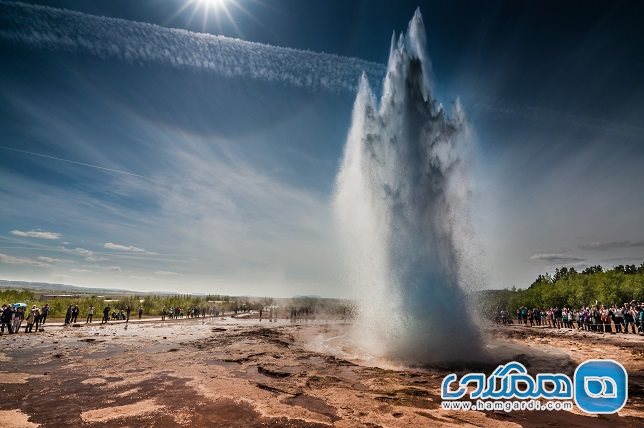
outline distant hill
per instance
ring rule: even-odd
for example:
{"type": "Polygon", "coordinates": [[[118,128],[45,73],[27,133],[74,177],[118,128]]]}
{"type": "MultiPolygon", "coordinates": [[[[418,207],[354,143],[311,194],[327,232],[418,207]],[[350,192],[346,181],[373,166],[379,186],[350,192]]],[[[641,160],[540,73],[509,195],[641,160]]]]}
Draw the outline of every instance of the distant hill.
{"type": "Polygon", "coordinates": [[[55,293],[89,294],[98,295],[122,295],[126,294],[149,295],[169,295],[175,293],[157,291],[149,292],[145,292],[122,289],[116,289],[98,288],[77,286],[65,284],[50,283],[36,282],[18,281],[0,280],[0,289],[23,289],[35,291],[42,293],[50,292],[55,293]]]}

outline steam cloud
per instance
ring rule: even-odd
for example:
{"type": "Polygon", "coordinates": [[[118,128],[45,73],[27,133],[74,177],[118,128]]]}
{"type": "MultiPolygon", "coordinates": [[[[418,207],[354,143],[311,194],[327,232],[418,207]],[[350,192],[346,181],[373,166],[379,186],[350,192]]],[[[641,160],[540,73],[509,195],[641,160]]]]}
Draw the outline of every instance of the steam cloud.
{"type": "Polygon", "coordinates": [[[468,310],[462,285],[472,283],[472,270],[468,268],[469,239],[467,171],[471,139],[463,112],[457,102],[452,118],[434,101],[429,83],[429,61],[426,51],[425,28],[418,9],[409,24],[407,33],[392,41],[382,97],[378,106],[365,74],[362,78],[354,106],[352,122],[336,184],[335,205],[341,234],[345,241],[349,280],[353,284],[358,302],[357,340],[372,355],[401,359],[416,363],[472,358],[479,346],[479,333],[468,310]]]}
{"type": "Polygon", "coordinates": [[[0,2],[0,44],[43,50],[68,52],[122,60],[134,63],[156,63],[177,67],[201,70],[227,77],[239,77],[278,82],[298,87],[355,93],[357,80],[363,70],[372,79],[380,79],[385,73],[383,65],[354,58],[274,46],[177,29],[171,29],[150,24],[92,15],[56,8],[13,2],[0,2]]]}

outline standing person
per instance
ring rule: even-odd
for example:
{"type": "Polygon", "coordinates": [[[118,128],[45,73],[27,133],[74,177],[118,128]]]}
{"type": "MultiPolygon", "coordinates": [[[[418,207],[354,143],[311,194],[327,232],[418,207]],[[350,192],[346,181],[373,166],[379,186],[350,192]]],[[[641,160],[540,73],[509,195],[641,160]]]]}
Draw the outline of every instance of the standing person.
{"type": "Polygon", "coordinates": [[[21,306],[20,305],[17,309],[16,307],[13,317],[13,330],[14,332],[18,332],[20,328],[21,324],[24,319],[24,316],[25,308],[21,306]]]}
{"type": "Polygon", "coordinates": [[[547,326],[551,328],[552,326],[552,311],[550,308],[546,310],[546,322],[547,326]]]}
{"type": "Polygon", "coordinates": [[[633,301],[630,306],[630,312],[632,320],[632,330],[633,334],[638,334],[639,330],[639,310],[635,305],[637,304],[633,301]]]}
{"type": "Polygon", "coordinates": [[[604,331],[608,333],[612,333],[612,326],[611,324],[613,316],[614,315],[610,307],[605,307],[603,311],[604,327],[604,331]]]}
{"type": "Polygon", "coordinates": [[[613,307],[613,311],[614,321],[616,333],[621,333],[622,331],[622,326],[624,322],[624,319],[623,312],[622,308],[615,305],[613,307]]]}
{"type": "Polygon", "coordinates": [[[86,323],[92,323],[93,319],[94,310],[94,306],[90,304],[89,308],[88,309],[88,313],[86,321],[86,323]]]}
{"type": "Polygon", "coordinates": [[[166,316],[167,310],[165,305],[164,304],[162,311],[162,321],[164,321],[166,316]]]}
{"type": "Polygon", "coordinates": [[[9,305],[3,305],[0,314],[0,336],[4,333],[5,324],[7,327],[9,335],[14,333],[12,323],[14,313],[13,308],[9,305]]]}
{"type": "Polygon", "coordinates": [[[635,332],[635,320],[632,313],[631,309],[628,303],[624,303],[623,312],[624,321],[625,325],[624,333],[628,335],[629,325],[632,325],[632,330],[634,334],[635,332]]]}
{"type": "Polygon", "coordinates": [[[33,305],[26,320],[27,324],[25,329],[25,333],[31,333],[35,319],[36,313],[35,315],[36,309],[36,305],[33,305]]]}
{"type": "Polygon", "coordinates": [[[103,310],[103,318],[101,324],[106,323],[108,323],[111,309],[109,306],[105,306],[103,310]]]}
{"type": "Polygon", "coordinates": [[[541,325],[540,320],[540,315],[541,317],[540,310],[536,307],[534,308],[533,309],[533,316],[536,326],[540,326],[541,325]]]}
{"type": "Polygon", "coordinates": [[[597,332],[602,331],[603,324],[601,324],[601,314],[597,305],[594,305],[592,311],[592,319],[593,331],[597,332]]]}
{"type": "Polygon", "coordinates": [[[77,322],[77,318],[79,314],[80,311],[78,305],[76,305],[72,308],[72,312],[71,323],[74,324],[77,322]]]}
{"type": "Polygon", "coordinates": [[[561,308],[557,307],[556,306],[554,315],[555,317],[555,323],[558,329],[562,328],[563,324],[563,312],[561,308]]]}
{"type": "Polygon", "coordinates": [[[128,305],[126,307],[126,322],[129,322],[130,315],[131,311],[131,307],[132,306],[128,305]]]}
{"type": "MultiPolygon", "coordinates": [[[[139,321],[142,317],[143,311],[144,311],[142,306],[140,306],[138,310],[138,315],[139,321]]],[[[128,319],[129,317],[129,312],[128,314],[128,319]]]]}
{"type": "Polygon", "coordinates": [[[41,315],[40,308],[36,307],[35,312],[35,317],[34,322],[35,326],[35,330],[37,333],[40,329],[41,319],[41,315]]]}
{"type": "MultiPolygon", "coordinates": [[[[581,330],[581,322],[582,324],[581,315],[581,311],[575,310],[573,313],[573,315],[574,319],[577,324],[577,330],[581,330]]],[[[573,327],[574,329],[574,326],[573,327]]]]}
{"type": "Polygon", "coordinates": [[[69,305],[66,311],[64,325],[68,325],[70,323],[72,315],[72,305],[69,305]]]}
{"type": "Polygon", "coordinates": [[[43,325],[44,327],[50,308],[48,304],[45,304],[41,310],[41,325],[43,325]]]}
{"type": "Polygon", "coordinates": [[[588,331],[592,331],[593,328],[592,323],[592,314],[591,309],[587,305],[584,310],[584,314],[585,330],[588,331]]]}
{"type": "Polygon", "coordinates": [[[263,312],[263,307],[260,307],[259,310],[259,322],[263,321],[262,320],[263,312]]]}

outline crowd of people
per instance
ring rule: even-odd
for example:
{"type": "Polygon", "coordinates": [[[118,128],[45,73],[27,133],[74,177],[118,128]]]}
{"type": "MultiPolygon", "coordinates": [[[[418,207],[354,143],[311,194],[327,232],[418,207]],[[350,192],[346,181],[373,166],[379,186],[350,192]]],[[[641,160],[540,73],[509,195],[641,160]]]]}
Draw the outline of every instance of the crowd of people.
{"type": "Polygon", "coordinates": [[[50,309],[47,303],[41,308],[34,304],[29,310],[25,304],[3,304],[0,314],[0,335],[3,334],[6,328],[9,334],[18,333],[23,323],[25,323],[25,333],[38,332],[45,323],[47,319],[50,309]]]}
{"type": "MultiPolygon", "coordinates": [[[[51,309],[47,303],[41,308],[34,304],[29,311],[25,304],[4,304],[0,313],[1,325],[0,334],[4,334],[5,327],[9,334],[17,333],[25,321],[25,332],[39,331],[44,324],[51,309]]],[[[175,306],[163,306],[161,313],[161,320],[191,318],[211,316],[216,317],[224,315],[224,308],[219,306],[193,306],[186,308],[175,306]]],[[[102,311],[101,325],[113,321],[122,321],[129,322],[132,309],[129,305],[115,309],[107,304],[102,311]]],[[[313,309],[308,307],[291,307],[289,320],[293,323],[312,320],[315,316],[313,309]]],[[[78,318],[82,315],[79,306],[69,304],[65,312],[63,326],[69,326],[78,325],[78,318]]],[[[275,306],[266,306],[258,309],[259,321],[266,320],[270,322],[277,322],[279,308],[275,306]]],[[[90,304],[85,315],[85,324],[90,324],[94,322],[95,307],[90,304]]],[[[233,317],[240,314],[250,313],[250,308],[245,306],[233,308],[233,317]]],[[[143,306],[139,306],[136,312],[141,320],[144,310],[143,306]]]]}
{"type": "Polygon", "coordinates": [[[162,310],[162,319],[165,319],[166,316],[171,319],[178,319],[186,317],[189,318],[205,317],[206,315],[211,316],[219,316],[223,312],[221,308],[215,307],[203,307],[195,306],[187,308],[182,308],[178,306],[167,308],[165,305],[162,310]]]}
{"type": "MultiPolygon", "coordinates": [[[[622,305],[605,305],[601,304],[585,305],[578,309],[573,309],[566,307],[553,307],[544,309],[536,307],[530,308],[523,306],[517,308],[516,313],[517,322],[526,326],[542,326],[559,329],[567,328],[605,333],[644,334],[644,302],[631,301],[622,305]]],[[[499,323],[506,324],[512,323],[510,313],[505,309],[500,311],[499,323]]]]}
{"type": "MultiPolygon", "coordinates": [[[[3,304],[0,313],[0,335],[6,331],[10,334],[18,333],[24,324],[26,333],[39,331],[45,323],[51,307],[47,304],[40,308],[34,304],[29,311],[25,304],[3,304]]],[[[187,308],[175,307],[168,308],[164,306],[161,314],[162,320],[168,319],[191,318],[223,315],[223,308],[213,307],[200,307],[196,306],[187,308]]],[[[129,305],[116,309],[108,305],[102,309],[101,325],[110,321],[124,321],[129,322],[132,309],[129,305]]],[[[81,311],[78,305],[69,305],[66,310],[63,325],[65,326],[77,324],[81,311]]],[[[85,320],[86,325],[94,322],[95,306],[89,305],[85,320]]],[[[137,310],[138,319],[142,319],[144,312],[143,306],[139,306],[137,310]]]]}

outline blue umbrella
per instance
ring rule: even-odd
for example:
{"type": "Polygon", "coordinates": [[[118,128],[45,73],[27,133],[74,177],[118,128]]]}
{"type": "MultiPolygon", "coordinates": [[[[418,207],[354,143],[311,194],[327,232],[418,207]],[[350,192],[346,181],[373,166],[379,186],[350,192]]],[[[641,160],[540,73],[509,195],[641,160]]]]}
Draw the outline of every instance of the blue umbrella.
{"type": "Polygon", "coordinates": [[[11,305],[15,308],[21,307],[25,307],[26,309],[27,305],[26,303],[15,303],[11,305]]]}

